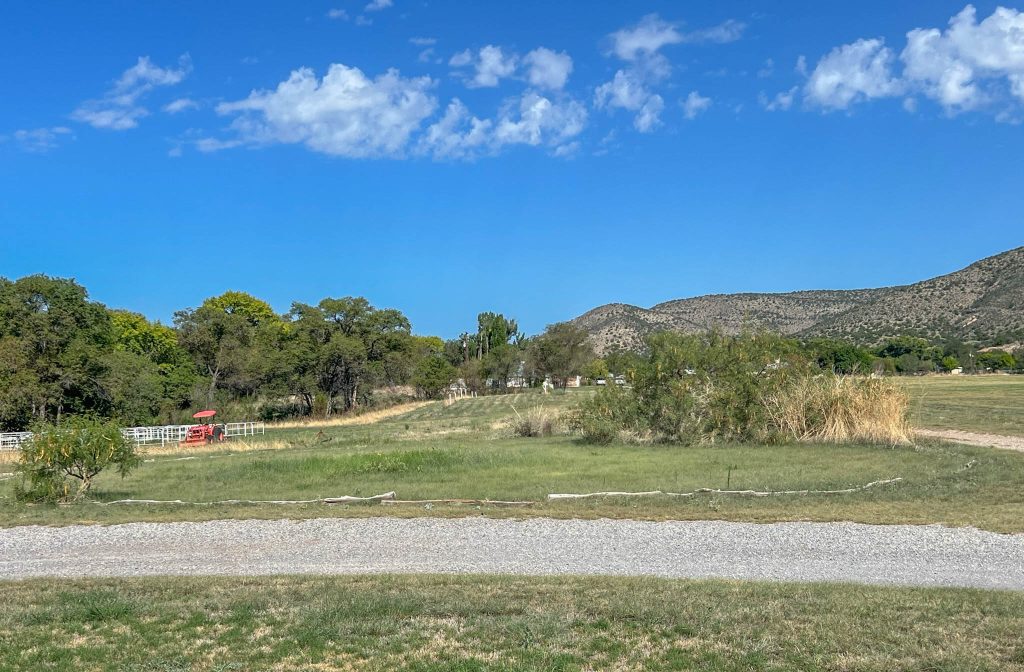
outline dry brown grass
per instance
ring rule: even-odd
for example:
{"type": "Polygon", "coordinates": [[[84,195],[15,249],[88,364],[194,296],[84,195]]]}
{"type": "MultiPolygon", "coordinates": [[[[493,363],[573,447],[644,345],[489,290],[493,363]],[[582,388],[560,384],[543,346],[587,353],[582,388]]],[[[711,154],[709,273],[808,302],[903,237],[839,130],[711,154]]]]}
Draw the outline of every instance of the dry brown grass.
{"type": "Polygon", "coordinates": [[[248,440],[232,438],[225,442],[185,446],[181,446],[177,444],[140,446],[138,450],[139,454],[145,458],[157,456],[179,456],[204,455],[213,453],[236,452],[246,452],[294,448],[295,444],[291,441],[279,440],[248,440]]]}
{"type": "Polygon", "coordinates": [[[434,404],[441,403],[434,401],[422,401],[402,404],[384,409],[362,413],[345,415],[324,419],[312,419],[281,421],[268,424],[268,428],[281,429],[330,427],[371,424],[434,404]]]}
{"type": "Polygon", "coordinates": [[[913,442],[913,431],[909,421],[909,399],[905,391],[892,381],[856,376],[820,376],[796,380],[783,391],[767,399],[766,405],[774,421],[783,432],[801,441],[836,443],[863,442],[896,445],[907,445],[913,442]]]}
{"type": "Polygon", "coordinates": [[[548,437],[554,435],[558,430],[560,422],[558,413],[544,407],[534,407],[519,413],[513,406],[515,416],[507,420],[505,426],[513,436],[522,437],[548,437]]]}

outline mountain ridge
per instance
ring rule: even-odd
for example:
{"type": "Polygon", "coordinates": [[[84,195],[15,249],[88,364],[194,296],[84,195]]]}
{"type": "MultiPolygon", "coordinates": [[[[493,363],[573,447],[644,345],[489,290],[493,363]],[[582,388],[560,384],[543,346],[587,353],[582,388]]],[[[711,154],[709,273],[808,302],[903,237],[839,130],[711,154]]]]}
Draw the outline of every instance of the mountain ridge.
{"type": "Polygon", "coordinates": [[[647,334],[665,330],[690,333],[715,328],[734,334],[744,328],[764,328],[797,338],[824,337],[842,338],[865,344],[874,344],[888,337],[904,335],[986,341],[1024,331],[1024,245],[980,260],[962,269],[908,285],[844,290],[802,290],[780,293],[745,292],[712,294],[665,301],[648,308],[622,303],[612,303],[597,307],[570,321],[588,332],[597,352],[603,353],[613,349],[640,349],[647,334]]]}

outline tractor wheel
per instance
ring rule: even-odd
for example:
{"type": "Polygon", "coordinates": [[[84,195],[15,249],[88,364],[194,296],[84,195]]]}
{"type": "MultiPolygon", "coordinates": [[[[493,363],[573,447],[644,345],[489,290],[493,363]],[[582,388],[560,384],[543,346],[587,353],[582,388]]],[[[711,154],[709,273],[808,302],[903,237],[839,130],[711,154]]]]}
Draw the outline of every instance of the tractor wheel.
{"type": "Polygon", "coordinates": [[[213,441],[220,442],[225,440],[225,433],[223,427],[218,426],[213,429],[213,441]]]}

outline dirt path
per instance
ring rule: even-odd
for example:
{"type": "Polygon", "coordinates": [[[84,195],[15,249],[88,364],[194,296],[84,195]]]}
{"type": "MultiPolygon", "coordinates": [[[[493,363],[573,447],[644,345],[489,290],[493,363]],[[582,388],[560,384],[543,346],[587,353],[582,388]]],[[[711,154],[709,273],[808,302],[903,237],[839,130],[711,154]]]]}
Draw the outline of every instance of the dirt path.
{"type": "Polygon", "coordinates": [[[0,579],[96,576],[447,573],[486,573],[530,575],[605,575],[846,582],[895,585],[954,586],[1024,590],[1024,535],[1003,535],[970,528],[842,523],[792,523],[760,524],[707,521],[648,522],[620,520],[370,518],[366,519],[251,520],[169,523],[135,523],[111,526],[21,527],[0,530],[0,579]]]}
{"type": "Polygon", "coordinates": [[[930,438],[937,438],[965,444],[987,447],[995,447],[1010,450],[1024,452],[1024,437],[978,433],[956,430],[940,430],[918,429],[914,431],[919,436],[930,438]]]}

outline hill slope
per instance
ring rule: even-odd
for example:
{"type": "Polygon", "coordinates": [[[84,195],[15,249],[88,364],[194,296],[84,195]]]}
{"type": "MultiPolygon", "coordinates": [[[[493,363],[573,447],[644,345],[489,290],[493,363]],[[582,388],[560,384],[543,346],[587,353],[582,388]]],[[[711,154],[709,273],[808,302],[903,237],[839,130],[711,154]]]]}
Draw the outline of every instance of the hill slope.
{"type": "Polygon", "coordinates": [[[649,333],[665,330],[689,332],[718,328],[733,334],[744,327],[763,328],[799,337],[830,336],[871,343],[893,335],[905,334],[987,341],[997,340],[1002,334],[1024,331],[1024,246],[977,262],[962,270],[911,285],[859,290],[815,290],[786,293],[748,293],[712,295],[669,301],[647,309],[625,304],[606,304],[577,317],[573,322],[588,331],[599,353],[613,348],[634,349],[642,346],[643,338],[649,333]]]}

